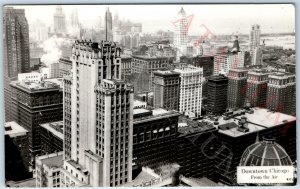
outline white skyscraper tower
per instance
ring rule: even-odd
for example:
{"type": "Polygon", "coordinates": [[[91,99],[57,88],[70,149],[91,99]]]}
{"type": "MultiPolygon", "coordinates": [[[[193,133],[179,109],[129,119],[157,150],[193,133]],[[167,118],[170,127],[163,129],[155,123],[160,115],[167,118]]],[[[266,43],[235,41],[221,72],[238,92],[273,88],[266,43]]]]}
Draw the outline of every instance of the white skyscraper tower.
{"type": "Polygon", "coordinates": [[[260,35],[261,33],[260,26],[256,24],[257,25],[252,25],[252,27],[250,33],[250,38],[249,36],[250,42],[250,49],[251,61],[251,65],[256,65],[261,63],[256,61],[257,60],[256,56],[257,57],[256,53],[259,53],[259,49],[258,49],[260,45],[260,35]]]}
{"type": "Polygon", "coordinates": [[[61,171],[61,186],[82,186],[86,185],[95,187],[104,186],[117,186],[122,185],[132,180],[132,174],[133,120],[133,87],[121,79],[121,59],[120,55],[121,49],[115,43],[109,42],[96,43],[84,41],[76,41],[72,48],[72,75],[64,80],[64,159],[63,168],[61,171]]]}
{"type": "Polygon", "coordinates": [[[179,112],[183,113],[186,115],[199,116],[201,115],[202,99],[202,84],[204,80],[203,75],[203,68],[200,68],[192,66],[186,66],[188,67],[177,68],[173,71],[180,73],[180,89],[179,108],[179,112]]]}
{"type": "Polygon", "coordinates": [[[173,21],[174,27],[174,46],[177,50],[177,60],[186,52],[186,48],[188,40],[188,28],[189,22],[188,24],[188,19],[184,10],[182,6],[176,17],[174,23],[173,21]]]}

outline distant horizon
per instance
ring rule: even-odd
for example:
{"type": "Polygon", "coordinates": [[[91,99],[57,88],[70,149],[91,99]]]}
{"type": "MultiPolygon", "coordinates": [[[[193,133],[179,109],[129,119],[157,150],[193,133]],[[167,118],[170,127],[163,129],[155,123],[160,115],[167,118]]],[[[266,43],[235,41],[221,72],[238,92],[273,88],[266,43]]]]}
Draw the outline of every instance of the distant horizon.
{"type": "MultiPolygon", "coordinates": [[[[78,19],[83,28],[90,28],[95,27],[100,17],[103,24],[104,22],[105,7],[109,7],[111,13],[114,19],[115,12],[118,11],[119,20],[130,20],[131,22],[142,23],[142,33],[155,33],[160,30],[167,31],[173,31],[173,26],[172,22],[176,21],[176,16],[181,7],[183,7],[187,16],[194,15],[189,31],[189,35],[199,35],[201,25],[207,26],[211,31],[217,35],[229,35],[233,33],[244,34],[246,35],[250,33],[251,25],[256,24],[260,25],[262,34],[275,33],[293,33],[295,30],[295,8],[293,4],[212,4],[182,4],[178,5],[174,4],[166,5],[165,4],[159,5],[148,4],[140,5],[115,5],[62,5],[65,15],[67,21],[71,12],[75,7],[78,11],[78,19]]],[[[37,19],[44,23],[49,27],[53,27],[53,16],[56,5],[5,5],[11,7],[25,10],[25,15],[29,24],[33,24],[37,19]]]]}

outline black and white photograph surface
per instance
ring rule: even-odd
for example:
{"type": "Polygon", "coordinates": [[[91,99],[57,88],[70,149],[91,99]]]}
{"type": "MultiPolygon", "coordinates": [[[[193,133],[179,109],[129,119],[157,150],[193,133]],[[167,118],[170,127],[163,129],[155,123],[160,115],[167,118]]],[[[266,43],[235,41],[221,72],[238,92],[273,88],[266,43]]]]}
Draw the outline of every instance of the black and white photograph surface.
{"type": "Polygon", "coordinates": [[[296,118],[296,91],[295,4],[113,4],[75,5],[53,4],[49,5],[6,5],[2,7],[3,17],[3,59],[4,123],[4,141],[5,183],[7,187],[172,187],[226,186],[293,186],[297,184],[296,118]]]}

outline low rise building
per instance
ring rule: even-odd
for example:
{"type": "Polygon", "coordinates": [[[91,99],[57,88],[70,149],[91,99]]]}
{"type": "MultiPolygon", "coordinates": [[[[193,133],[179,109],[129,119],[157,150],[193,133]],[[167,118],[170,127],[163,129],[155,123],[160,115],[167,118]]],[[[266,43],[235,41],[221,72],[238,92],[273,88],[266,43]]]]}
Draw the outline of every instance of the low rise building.
{"type": "Polygon", "coordinates": [[[28,130],[27,130],[15,122],[7,122],[4,124],[5,144],[5,176],[6,180],[11,181],[18,181],[30,178],[33,175],[29,173],[29,162],[30,160],[28,142],[28,130]]]}
{"type": "Polygon", "coordinates": [[[59,152],[63,150],[63,121],[57,121],[59,122],[55,122],[45,123],[40,125],[41,147],[41,154],[48,154],[56,152],[59,152]]]}
{"type": "Polygon", "coordinates": [[[134,116],[133,125],[133,172],[134,178],[141,168],[146,166],[151,168],[155,168],[163,164],[169,163],[175,161],[176,147],[176,140],[178,123],[178,119],[179,113],[172,111],[168,111],[164,109],[156,109],[152,110],[140,109],[134,109],[133,112],[134,116]]]}
{"type": "Polygon", "coordinates": [[[63,166],[63,152],[56,152],[58,153],[54,153],[36,157],[36,169],[35,167],[36,172],[35,177],[36,175],[36,187],[61,187],[60,183],[61,181],[60,175],[62,164],[63,166]]]}

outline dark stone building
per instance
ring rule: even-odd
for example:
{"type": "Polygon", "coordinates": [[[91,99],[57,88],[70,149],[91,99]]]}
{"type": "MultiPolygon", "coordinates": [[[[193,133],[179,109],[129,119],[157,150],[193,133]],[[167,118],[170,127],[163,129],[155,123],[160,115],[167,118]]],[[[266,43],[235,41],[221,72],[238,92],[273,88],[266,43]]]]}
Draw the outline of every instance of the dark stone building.
{"type": "Polygon", "coordinates": [[[131,73],[135,73],[138,75],[136,76],[134,82],[138,85],[134,85],[135,91],[133,92],[138,93],[140,93],[149,91],[153,91],[153,80],[154,76],[153,71],[163,70],[167,69],[170,64],[172,64],[172,63],[174,59],[172,58],[167,57],[145,56],[139,55],[135,55],[133,56],[132,57],[132,62],[131,73]],[[146,88],[142,86],[146,86],[148,88],[146,88]]]}
{"type": "Polygon", "coordinates": [[[271,110],[291,115],[295,115],[296,113],[295,109],[296,101],[295,90],[296,92],[296,84],[295,75],[290,73],[282,73],[278,72],[280,73],[273,73],[269,75],[268,79],[266,107],[271,110]]]}
{"type": "Polygon", "coordinates": [[[41,154],[51,154],[51,153],[63,151],[63,121],[57,121],[59,122],[55,122],[45,123],[40,125],[40,129],[41,147],[41,154]]]}
{"type": "Polygon", "coordinates": [[[30,70],[29,39],[29,31],[28,24],[27,20],[25,16],[25,9],[15,9],[11,7],[3,7],[3,33],[4,35],[3,40],[4,50],[3,54],[4,68],[4,84],[5,118],[6,121],[14,121],[11,116],[11,97],[10,99],[11,94],[10,83],[12,80],[16,80],[18,73],[23,73],[31,71],[30,70]]]}
{"type": "Polygon", "coordinates": [[[44,81],[39,83],[35,82],[21,82],[13,81],[11,84],[12,92],[11,99],[12,103],[11,107],[12,107],[11,113],[13,120],[14,120],[28,130],[29,140],[29,155],[31,159],[30,163],[30,167],[34,169],[34,162],[35,156],[41,154],[40,124],[49,122],[58,121],[62,120],[63,116],[62,89],[59,85],[53,82],[44,80],[44,81]]]}
{"type": "Polygon", "coordinates": [[[242,108],[245,106],[245,102],[247,89],[247,72],[249,71],[242,69],[231,69],[230,71],[229,69],[228,80],[228,91],[227,95],[228,101],[227,107],[230,108],[234,109],[237,108],[242,108]]]}
{"type": "Polygon", "coordinates": [[[207,102],[207,112],[213,114],[221,114],[225,112],[227,107],[227,93],[228,83],[228,79],[226,76],[222,75],[213,75],[208,78],[207,87],[208,87],[207,102]]]}
{"type": "Polygon", "coordinates": [[[262,108],[266,107],[267,95],[267,88],[268,78],[268,74],[266,71],[259,69],[255,69],[248,72],[247,86],[247,90],[246,97],[247,102],[249,102],[252,107],[262,107],[262,108]]]}
{"type": "Polygon", "coordinates": [[[29,168],[29,164],[30,156],[29,158],[28,137],[28,131],[19,125],[15,122],[6,122],[5,125],[5,160],[5,179],[8,181],[18,181],[30,178],[32,175],[30,172],[29,168]]]}
{"type": "Polygon", "coordinates": [[[157,168],[158,166],[173,162],[175,161],[176,155],[176,140],[178,123],[178,119],[179,113],[173,111],[169,111],[162,109],[147,110],[145,109],[134,109],[133,134],[133,171],[134,177],[143,166],[147,166],[153,169],[157,168]]]}
{"type": "Polygon", "coordinates": [[[178,127],[178,135],[176,145],[177,143],[176,163],[180,165],[179,174],[180,174],[186,177],[201,178],[206,177],[212,180],[214,171],[214,159],[208,157],[214,154],[214,150],[211,144],[206,144],[209,139],[214,136],[217,130],[211,123],[205,122],[200,122],[187,119],[186,126],[178,127]]]}
{"type": "Polygon", "coordinates": [[[157,108],[163,108],[169,110],[179,110],[179,106],[180,86],[180,73],[175,72],[171,71],[157,71],[155,72],[154,73],[154,79],[153,83],[154,87],[154,107],[157,108]]]}

